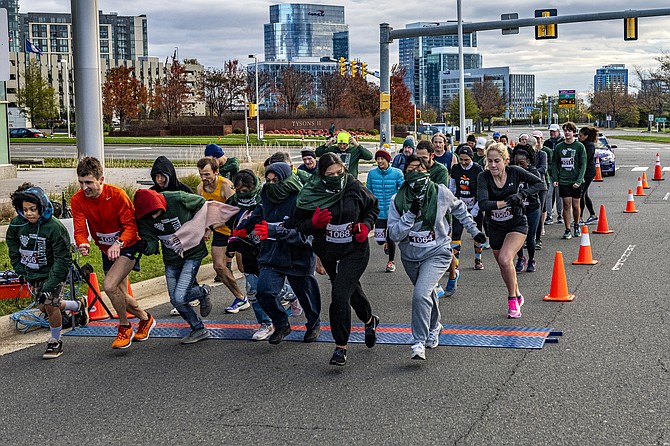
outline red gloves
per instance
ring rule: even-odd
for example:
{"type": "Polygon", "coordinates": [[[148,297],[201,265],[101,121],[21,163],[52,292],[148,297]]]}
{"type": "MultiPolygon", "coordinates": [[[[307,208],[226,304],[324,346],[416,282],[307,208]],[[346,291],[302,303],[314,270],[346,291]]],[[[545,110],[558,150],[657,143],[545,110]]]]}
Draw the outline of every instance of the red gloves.
{"type": "Polygon", "coordinates": [[[320,209],[320,207],[317,207],[312,217],[312,226],[316,229],[320,229],[326,227],[328,223],[332,220],[332,216],[331,212],[327,209],[320,209]]]}
{"type": "Polygon", "coordinates": [[[267,221],[263,221],[259,224],[255,224],[254,230],[258,236],[260,240],[264,240],[268,238],[268,225],[267,221]]]}
{"type": "Polygon", "coordinates": [[[357,223],[354,227],[355,240],[360,243],[361,243],[365,242],[368,237],[370,230],[365,224],[361,223],[357,223]]]}
{"type": "Polygon", "coordinates": [[[247,238],[248,236],[247,231],[244,229],[236,229],[232,231],[232,236],[237,237],[243,238],[247,238]]]}

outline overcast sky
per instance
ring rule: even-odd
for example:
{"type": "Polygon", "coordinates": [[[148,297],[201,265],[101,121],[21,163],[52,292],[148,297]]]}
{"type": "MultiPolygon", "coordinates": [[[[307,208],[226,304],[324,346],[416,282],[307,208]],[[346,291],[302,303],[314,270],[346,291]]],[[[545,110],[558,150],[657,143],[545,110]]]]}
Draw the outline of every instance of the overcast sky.
{"type": "MultiPolygon", "coordinates": [[[[657,64],[655,58],[670,48],[670,16],[639,19],[639,41],[623,42],[623,20],[559,25],[559,38],[555,40],[535,41],[533,28],[523,28],[518,35],[502,36],[499,30],[478,33],[478,47],[486,67],[510,66],[512,73],[536,74],[536,94],[556,94],[558,89],[574,89],[583,94],[593,90],[593,76],[597,68],[610,63],[623,63],[628,67],[631,83],[635,83],[632,67],[654,68],[657,64]]],[[[225,60],[236,58],[247,64],[249,54],[263,55],[263,24],[269,23],[269,6],[278,3],[292,3],[258,0],[98,0],[98,8],[105,12],[117,12],[122,15],[148,15],[149,55],[163,58],[169,55],[178,47],[180,59],[197,58],[202,65],[220,68],[225,60]]],[[[387,22],[395,29],[404,28],[405,24],[418,21],[438,21],[457,20],[456,0],[437,1],[377,0],[346,0],[337,2],[313,2],[345,6],[345,19],[349,27],[351,57],[367,61],[370,71],[378,70],[379,52],[379,23],[387,22]]],[[[669,8],[668,0],[650,0],[593,2],[571,0],[553,1],[510,0],[506,2],[467,1],[463,3],[463,21],[468,22],[500,20],[500,14],[516,12],[520,18],[532,17],[536,8],[556,8],[561,15],[641,9],[669,8]]],[[[70,0],[20,0],[20,12],[70,12],[70,0]]],[[[398,45],[396,41],[391,47],[391,62],[398,62],[398,45]]]]}

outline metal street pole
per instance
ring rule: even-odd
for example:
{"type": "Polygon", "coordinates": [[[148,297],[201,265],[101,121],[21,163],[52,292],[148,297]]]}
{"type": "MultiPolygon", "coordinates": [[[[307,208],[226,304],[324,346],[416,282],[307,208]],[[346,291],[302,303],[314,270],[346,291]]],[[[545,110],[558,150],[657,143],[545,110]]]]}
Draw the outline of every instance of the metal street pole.
{"type": "Polygon", "coordinates": [[[415,103],[414,106],[414,135],[415,139],[418,139],[417,117],[417,108],[415,103]]]}
{"type": "Polygon", "coordinates": [[[249,58],[253,58],[255,62],[255,87],[256,95],[255,93],[256,112],[257,140],[260,140],[260,119],[259,114],[260,116],[259,108],[260,110],[259,85],[258,59],[255,55],[249,55],[249,58]]]}
{"type": "Polygon", "coordinates": [[[246,94],[244,96],[244,112],[245,130],[245,134],[246,156],[246,161],[249,162],[251,161],[249,149],[249,138],[248,115],[248,100],[246,94]]]}
{"type": "MultiPolygon", "coordinates": [[[[386,22],[380,25],[380,92],[391,94],[390,81],[390,70],[389,45],[392,41],[390,35],[392,29],[386,22]]],[[[380,113],[380,147],[385,143],[392,143],[393,132],[391,126],[391,108],[380,113]]]]}
{"type": "Polygon", "coordinates": [[[463,28],[462,15],[461,0],[457,0],[457,10],[458,32],[459,60],[459,117],[460,121],[459,125],[460,143],[466,143],[465,128],[465,94],[464,71],[463,42],[463,28]]]}

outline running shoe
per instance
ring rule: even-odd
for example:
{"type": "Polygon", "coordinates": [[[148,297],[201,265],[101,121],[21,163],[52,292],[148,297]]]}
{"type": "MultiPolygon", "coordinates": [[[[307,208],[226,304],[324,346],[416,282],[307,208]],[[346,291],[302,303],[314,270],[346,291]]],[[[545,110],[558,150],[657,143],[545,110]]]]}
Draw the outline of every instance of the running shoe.
{"type": "Polygon", "coordinates": [[[63,354],[62,340],[57,340],[53,338],[50,338],[47,343],[47,347],[43,355],[43,359],[53,359],[57,358],[63,354]]]}
{"type": "Polygon", "coordinates": [[[181,344],[193,344],[210,337],[209,331],[205,328],[201,328],[199,329],[193,330],[186,336],[181,339],[181,344]]]}
{"type": "Polygon", "coordinates": [[[485,268],[481,259],[475,259],[474,266],[474,270],[482,270],[485,268]]]}
{"type": "Polygon", "coordinates": [[[302,314],[303,313],[303,309],[298,299],[296,298],[291,301],[290,300],[289,306],[291,310],[291,315],[296,317],[302,314]]]}
{"type": "Polygon", "coordinates": [[[118,331],[116,339],[112,343],[112,348],[117,349],[124,349],[130,346],[135,335],[131,323],[127,326],[118,325],[118,331]]]}
{"type": "Polygon", "coordinates": [[[316,326],[315,328],[306,330],[303,340],[304,343],[308,343],[315,342],[319,337],[321,332],[321,328],[320,326],[316,326]]]}
{"type": "Polygon", "coordinates": [[[524,256],[520,256],[522,257],[518,257],[518,259],[516,263],[516,267],[515,268],[517,272],[522,272],[525,266],[526,266],[527,260],[524,256]]]}
{"type": "Polygon", "coordinates": [[[236,297],[231,305],[225,309],[225,312],[231,314],[235,314],[240,311],[248,309],[250,306],[248,299],[244,298],[240,298],[236,297]]]}
{"type": "Polygon", "coordinates": [[[557,224],[562,224],[564,223],[564,219],[562,217],[558,217],[557,220],[557,224]]]}
{"type": "Polygon", "coordinates": [[[201,317],[205,317],[209,315],[212,309],[212,305],[210,297],[211,291],[211,287],[206,284],[202,284],[201,289],[206,293],[199,299],[200,305],[200,311],[201,317]]]}
{"type": "Polygon", "coordinates": [[[490,246],[489,239],[487,236],[486,242],[482,245],[483,249],[490,249],[490,246]]]}
{"type": "Polygon", "coordinates": [[[272,323],[262,323],[259,329],[255,331],[252,336],[252,340],[256,341],[260,341],[268,339],[274,332],[274,327],[272,323]]]}
{"type": "Polygon", "coordinates": [[[521,293],[516,297],[517,299],[519,309],[520,311],[521,306],[523,306],[525,302],[524,296],[521,293]]]}
{"type": "Polygon", "coordinates": [[[535,272],[536,270],[536,260],[534,259],[530,260],[529,259],[526,270],[528,272],[535,272]]]}
{"type": "Polygon", "coordinates": [[[438,325],[435,329],[429,331],[428,337],[425,344],[425,347],[430,349],[435,348],[439,345],[439,336],[444,326],[439,322],[438,325]]]}
{"type": "Polygon", "coordinates": [[[457,284],[460,277],[460,271],[456,269],[456,276],[454,279],[450,278],[448,279],[446,287],[445,294],[446,297],[450,297],[454,295],[456,293],[457,289],[457,284]]]}
{"type": "Polygon", "coordinates": [[[179,313],[177,309],[176,308],[172,308],[170,311],[170,316],[179,316],[179,313]]]}
{"type": "Polygon", "coordinates": [[[147,320],[140,320],[137,331],[135,334],[135,340],[140,341],[144,341],[148,339],[151,331],[156,327],[156,321],[152,315],[147,312],[148,318],[147,320]]]}
{"type": "Polygon", "coordinates": [[[508,298],[508,309],[507,318],[518,318],[522,315],[521,314],[519,303],[517,297],[512,297],[508,298]]]}
{"type": "Polygon", "coordinates": [[[435,286],[434,290],[438,299],[444,296],[445,292],[441,285],[439,283],[435,286]]]}
{"type": "Polygon", "coordinates": [[[88,301],[87,297],[84,296],[76,300],[79,302],[78,316],[77,321],[80,326],[85,326],[89,323],[88,301]]]}
{"type": "Polygon", "coordinates": [[[287,326],[276,328],[273,334],[268,339],[269,343],[275,345],[281,343],[284,338],[290,334],[292,330],[289,324],[287,326]]]}
{"type": "Polygon", "coordinates": [[[329,362],[330,365],[342,366],[346,365],[347,355],[347,349],[336,347],[332,356],[329,362]]]}
{"type": "Polygon", "coordinates": [[[392,261],[391,261],[387,263],[386,267],[385,272],[394,272],[396,271],[396,267],[394,262],[392,261]]]}
{"type": "Polygon", "coordinates": [[[581,217],[578,222],[578,224],[580,227],[585,224],[583,219],[581,217]]]}
{"type": "Polygon", "coordinates": [[[412,349],[411,359],[420,360],[424,360],[426,359],[425,352],[425,346],[422,342],[418,342],[411,347],[412,349]]]}
{"type": "Polygon", "coordinates": [[[541,250],[542,248],[542,240],[537,240],[536,243],[536,248],[534,249],[538,250],[541,250]]]}
{"type": "Polygon", "coordinates": [[[585,222],[586,225],[592,225],[597,223],[599,218],[597,217],[599,216],[592,215],[588,217],[588,218],[585,222]]]}
{"type": "Polygon", "coordinates": [[[545,220],[544,225],[553,225],[554,223],[553,218],[550,218],[550,217],[545,220]]]}
{"type": "Polygon", "coordinates": [[[376,333],[376,329],[379,323],[379,317],[372,315],[370,323],[365,324],[365,343],[368,348],[372,348],[376,344],[377,338],[376,333]]]}
{"type": "Polygon", "coordinates": [[[574,228],[574,237],[581,237],[581,227],[579,225],[575,225],[574,228]]]}
{"type": "Polygon", "coordinates": [[[566,229],[564,235],[563,234],[562,239],[566,239],[567,240],[572,238],[572,235],[570,229],[566,229]]]}

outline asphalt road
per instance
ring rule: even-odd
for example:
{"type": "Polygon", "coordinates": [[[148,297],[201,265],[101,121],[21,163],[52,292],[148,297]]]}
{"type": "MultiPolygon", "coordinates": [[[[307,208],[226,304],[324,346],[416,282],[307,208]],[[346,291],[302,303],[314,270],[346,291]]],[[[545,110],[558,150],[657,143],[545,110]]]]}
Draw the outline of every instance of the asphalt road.
{"type": "MultiPolygon", "coordinates": [[[[590,235],[596,266],[574,266],[580,239],[561,240],[562,226],[547,226],[543,250],[538,253],[538,272],[518,275],[526,301],[520,320],[505,319],[506,292],[490,251],[484,252],[485,271],[472,271],[472,244],[465,242],[461,257],[462,278],[456,296],[440,300],[443,324],[549,327],[565,333],[558,344],[546,344],[542,350],[440,347],[427,352],[427,361],[411,361],[409,345],[351,346],[346,368],[328,366],[333,344],[285,342],[277,346],[255,342],[210,340],[186,347],[174,339],[153,339],[120,352],[110,349],[111,338],[65,338],[66,354],[54,361],[41,360],[44,344],[0,357],[0,374],[4,379],[0,409],[0,440],[10,444],[114,444],[307,444],[474,444],[606,444],[657,445],[670,444],[670,303],[668,299],[670,238],[666,223],[669,214],[670,181],[651,182],[647,197],[635,197],[639,214],[623,214],[628,188],[634,188],[639,173],[630,170],[645,165],[650,181],[657,146],[619,141],[617,175],[591,187],[595,205],[605,204],[612,235],[590,235]],[[569,290],[577,295],[572,303],[542,302],[542,297],[549,291],[553,256],[558,249],[564,253],[569,290]],[[622,263],[623,253],[633,250],[622,263]]],[[[377,245],[361,282],[382,322],[410,324],[411,288],[401,265],[394,274],[383,273],[385,258],[377,245]]],[[[210,320],[251,320],[254,314],[223,315],[230,295],[215,287],[215,305],[210,320]]],[[[321,277],[324,320],[330,298],[328,282],[321,277]]],[[[167,318],[168,304],[155,308],[156,317],[167,318]]],[[[668,166],[670,150],[661,148],[661,157],[668,166]]]]}

